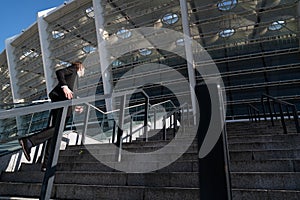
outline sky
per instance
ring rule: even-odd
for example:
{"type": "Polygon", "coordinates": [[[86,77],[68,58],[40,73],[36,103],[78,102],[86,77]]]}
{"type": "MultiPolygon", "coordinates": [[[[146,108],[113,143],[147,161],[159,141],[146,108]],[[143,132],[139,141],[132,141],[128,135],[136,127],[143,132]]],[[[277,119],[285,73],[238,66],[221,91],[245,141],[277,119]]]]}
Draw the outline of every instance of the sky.
{"type": "Polygon", "coordinates": [[[6,39],[19,34],[24,30],[31,26],[32,24],[36,22],[37,13],[40,11],[46,10],[50,8],[57,7],[63,4],[66,0],[2,0],[0,5],[1,9],[0,16],[0,23],[1,27],[0,32],[0,54],[5,48],[5,41],[6,39]]]}

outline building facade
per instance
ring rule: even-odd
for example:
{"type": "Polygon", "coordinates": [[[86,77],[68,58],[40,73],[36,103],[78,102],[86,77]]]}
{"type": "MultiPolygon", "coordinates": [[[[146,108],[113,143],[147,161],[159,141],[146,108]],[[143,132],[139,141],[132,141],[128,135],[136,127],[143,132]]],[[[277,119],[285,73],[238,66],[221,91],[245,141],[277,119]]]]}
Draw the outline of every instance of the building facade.
{"type": "MultiPolygon", "coordinates": [[[[0,64],[1,82],[0,100],[3,104],[35,101],[48,98],[48,92],[56,85],[55,71],[60,68],[65,67],[75,60],[83,61],[87,69],[85,77],[80,79],[78,96],[82,97],[97,94],[109,94],[116,90],[128,90],[138,88],[144,88],[150,96],[150,101],[154,103],[180,96],[190,104],[194,104],[192,92],[183,87],[181,83],[188,81],[192,87],[202,82],[205,76],[194,69],[210,69],[213,63],[201,58],[201,51],[206,51],[216,67],[224,85],[226,97],[227,118],[232,119],[243,117],[247,114],[247,103],[259,106],[261,95],[265,93],[280,99],[295,103],[300,109],[300,69],[299,34],[300,24],[299,20],[300,4],[298,0],[200,0],[155,0],[151,1],[119,0],[102,1],[98,0],[73,0],[57,7],[37,13],[37,21],[21,33],[6,40],[6,48],[0,55],[0,64]],[[124,50],[130,43],[137,32],[145,30],[140,28],[164,29],[182,33],[184,37],[172,37],[159,41],[162,48],[156,48],[151,39],[147,39],[147,48],[145,43],[134,40],[140,45],[124,50]],[[191,39],[202,47],[201,50],[193,48],[187,38],[191,39]],[[185,52],[183,57],[178,52],[183,48],[185,52]],[[139,82],[137,77],[148,80],[139,82]],[[157,78],[151,82],[153,76],[157,78]]],[[[96,102],[96,106],[110,108],[111,102],[96,102]]],[[[150,29],[141,36],[151,34],[150,29]]]]}

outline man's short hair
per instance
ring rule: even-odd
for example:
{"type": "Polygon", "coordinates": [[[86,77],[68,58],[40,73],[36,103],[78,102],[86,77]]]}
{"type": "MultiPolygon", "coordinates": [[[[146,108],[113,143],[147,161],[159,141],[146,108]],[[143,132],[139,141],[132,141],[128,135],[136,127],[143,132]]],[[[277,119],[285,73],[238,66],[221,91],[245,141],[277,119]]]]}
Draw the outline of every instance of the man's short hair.
{"type": "Polygon", "coordinates": [[[75,65],[76,69],[78,70],[85,67],[84,66],[82,63],[83,62],[77,61],[75,62],[73,62],[72,65],[75,65]]]}

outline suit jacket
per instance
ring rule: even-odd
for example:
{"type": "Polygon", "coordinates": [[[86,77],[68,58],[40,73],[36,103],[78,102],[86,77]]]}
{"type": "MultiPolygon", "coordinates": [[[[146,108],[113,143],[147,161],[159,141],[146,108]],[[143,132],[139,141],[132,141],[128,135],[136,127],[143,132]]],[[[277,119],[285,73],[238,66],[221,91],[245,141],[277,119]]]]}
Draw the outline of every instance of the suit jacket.
{"type": "Polygon", "coordinates": [[[58,84],[55,87],[49,94],[49,96],[52,102],[59,101],[67,100],[63,91],[62,86],[66,85],[68,86],[70,90],[74,92],[77,88],[77,81],[78,77],[77,72],[75,65],[71,65],[71,66],[56,71],[56,75],[58,80],[58,84]]]}

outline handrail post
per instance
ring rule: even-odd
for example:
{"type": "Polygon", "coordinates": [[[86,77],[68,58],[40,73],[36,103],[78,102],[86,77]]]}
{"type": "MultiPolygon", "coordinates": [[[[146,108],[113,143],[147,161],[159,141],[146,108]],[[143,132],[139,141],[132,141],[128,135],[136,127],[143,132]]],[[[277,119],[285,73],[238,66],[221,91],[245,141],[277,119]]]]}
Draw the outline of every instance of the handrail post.
{"type": "Polygon", "coordinates": [[[279,104],[280,114],[282,125],[284,130],[284,134],[287,134],[287,128],[285,123],[283,111],[282,104],[279,104]]]}
{"type": "Polygon", "coordinates": [[[116,122],[114,119],[113,126],[112,139],[112,143],[113,145],[115,141],[116,127],[116,122]]]}
{"type": "Polygon", "coordinates": [[[59,109],[53,136],[52,141],[49,158],[48,159],[46,170],[43,181],[40,195],[40,199],[42,200],[46,200],[50,199],[53,186],[53,184],[55,176],[56,167],[58,159],[61,141],[65,124],[67,114],[68,106],[59,109]]]}
{"type": "MultiPolygon", "coordinates": [[[[279,106],[280,116],[282,124],[284,131],[284,133],[287,133],[287,129],[285,121],[284,114],[283,106],[285,105],[286,111],[287,116],[288,114],[288,119],[291,119],[291,115],[289,109],[290,106],[292,108],[292,112],[295,123],[296,129],[298,134],[299,132],[300,134],[300,130],[298,118],[298,113],[297,108],[295,104],[292,104],[288,102],[277,99],[276,98],[269,95],[263,94],[262,97],[262,103],[263,101],[263,97],[266,97],[268,100],[269,106],[270,111],[271,109],[270,101],[269,99],[272,99],[273,101],[273,107],[275,115],[276,115],[275,107],[275,103],[277,103],[279,106]]],[[[274,113],[270,112],[271,116],[272,124],[274,126],[273,118],[273,114],[274,113]]],[[[276,118],[277,120],[277,115],[276,118]]]]}
{"type": "Polygon", "coordinates": [[[133,128],[133,118],[131,115],[130,120],[130,136],[129,141],[131,144],[132,140],[133,128]]]}
{"type": "Polygon", "coordinates": [[[173,135],[175,138],[177,127],[177,110],[174,114],[174,124],[173,135]]]}
{"type": "Polygon", "coordinates": [[[277,121],[278,118],[275,105],[275,102],[273,100],[272,104],[273,102],[273,109],[275,118],[277,121]]]}
{"type": "Polygon", "coordinates": [[[290,106],[286,105],[286,109],[289,121],[290,119],[291,121],[291,116],[289,111],[289,107],[290,106]]]}
{"type": "Polygon", "coordinates": [[[157,113],[155,109],[154,111],[154,130],[156,130],[156,117],[157,113]]]}
{"type": "Polygon", "coordinates": [[[145,106],[144,121],[144,134],[146,137],[146,142],[148,142],[148,122],[149,106],[149,98],[145,95],[144,94],[145,98],[145,106]]]}
{"type": "Polygon", "coordinates": [[[266,110],[264,100],[264,96],[262,96],[261,99],[261,103],[263,111],[265,121],[267,121],[266,110]]]}
{"type": "MultiPolygon", "coordinates": [[[[253,105],[249,103],[246,105],[248,105],[247,109],[248,111],[248,117],[250,122],[255,122],[253,121],[257,122],[260,121],[260,113],[258,108],[253,105]]],[[[263,99],[262,102],[261,100],[262,104],[264,104],[263,99]]]]}
{"type": "Polygon", "coordinates": [[[254,120],[257,121],[253,118],[255,118],[255,114],[251,111],[254,110],[250,107],[249,111],[250,109],[250,117],[252,122],[254,122],[254,120]]]}
{"type": "Polygon", "coordinates": [[[166,130],[166,118],[167,117],[163,116],[163,140],[166,140],[166,133],[167,135],[166,130]]]}
{"type": "Polygon", "coordinates": [[[272,126],[274,126],[273,114],[271,105],[270,101],[271,100],[267,97],[268,106],[270,111],[270,115],[272,126]]]}
{"type": "Polygon", "coordinates": [[[123,138],[122,137],[123,133],[124,119],[125,110],[126,98],[126,94],[122,96],[121,95],[120,106],[119,123],[118,127],[117,136],[117,146],[119,147],[119,151],[117,153],[117,161],[120,162],[121,162],[121,155],[123,138]]]}
{"type": "Polygon", "coordinates": [[[90,113],[90,105],[87,105],[87,108],[84,120],[84,126],[82,132],[81,146],[82,145],[86,144],[85,143],[85,138],[88,126],[89,117],[90,113]]]}
{"type": "Polygon", "coordinates": [[[252,121],[253,122],[251,115],[251,108],[249,106],[247,110],[248,110],[249,121],[252,121]]]}
{"type": "Polygon", "coordinates": [[[253,109],[253,111],[254,121],[257,122],[258,121],[257,118],[258,118],[257,111],[253,109]]]}
{"type": "Polygon", "coordinates": [[[293,109],[294,119],[297,133],[300,133],[300,128],[298,119],[298,115],[296,106],[294,104],[293,109]]]}
{"type": "Polygon", "coordinates": [[[189,117],[190,119],[189,109],[189,105],[187,103],[187,115],[188,127],[190,127],[190,120],[189,117]]]}

